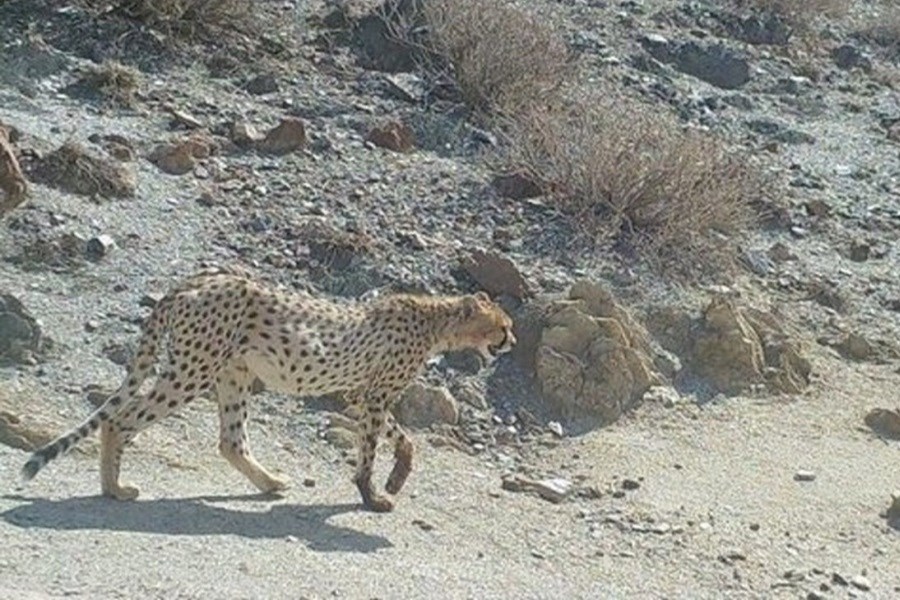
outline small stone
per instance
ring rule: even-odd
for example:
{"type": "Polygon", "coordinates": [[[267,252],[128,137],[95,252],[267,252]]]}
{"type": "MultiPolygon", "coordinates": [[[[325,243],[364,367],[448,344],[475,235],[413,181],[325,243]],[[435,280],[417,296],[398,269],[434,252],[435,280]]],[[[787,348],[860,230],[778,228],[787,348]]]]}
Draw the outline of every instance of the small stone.
{"type": "Polygon", "coordinates": [[[822,593],[815,591],[809,591],[806,597],[806,600],[825,600],[827,597],[822,593]]]}
{"type": "Polygon", "coordinates": [[[264,138],[258,145],[259,150],[265,153],[280,155],[287,154],[299,149],[305,145],[306,141],[306,136],[304,123],[301,119],[294,117],[287,117],[280,124],[269,131],[264,138]]]}
{"type": "Polygon", "coordinates": [[[869,259],[871,251],[871,246],[867,243],[860,241],[855,241],[851,243],[849,251],[849,259],[855,262],[864,262],[869,259]]]}
{"type": "Polygon", "coordinates": [[[355,448],[356,444],[356,433],[343,427],[330,427],[324,433],[324,439],[337,448],[347,450],[355,448]]]}
{"type": "Polygon", "coordinates": [[[150,308],[154,308],[165,296],[165,294],[160,292],[150,292],[142,295],[138,302],[139,306],[150,308]]]}
{"type": "Polygon", "coordinates": [[[413,427],[428,427],[433,424],[444,423],[454,425],[459,421],[459,410],[457,402],[449,390],[443,386],[427,386],[416,381],[405,390],[395,408],[395,413],[400,423],[413,427]]]}
{"type": "Polygon", "coordinates": [[[849,582],[840,574],[834,571],[832,574],[831,580],[835,585],[839,585],[845,587],[849,585],[849,582]]]}
{"type": "Polygon", "coordinates": [[[255,126],[248,122],[244,121],[237,121],[231,124],[230,133],[230,138],[233,143],[239,147],[244,148],[253,146],[264,138],[258,131],[255,126]]]}
{"type": "Polygon", "coordinates": [[[435,528],[433,524],[427,522],[421,519],[413,519],[412,524],[418,527],[422,530],[428,532],[426,531],[431,531],[435,528]]]}
{"type": "Polygon", "coordinates": [[[312,478],[305,478],[302,483],[306,487],[311,488],[316,486],[316,480],[312,478]]]}
{"type": "Polygon", "coordinates": [[[805,208],[808,215],[814,217],[826,217],[830,215],[832,211],[831,205],[826,201],[819,199],[814,199],[805,203],[805,208]]]}
{"type": "Polygon", "coordinates": [[[95,332],[99,327],[100,325],[98,321],[92,319],[85,322],[84,327],[85,331],[89,333],[95,332]]]}
{"type": "Polygon", "coordinates": [[[399,121],[389,121],[376,126],[371,129],[365,139],[376,146],[391,150],[395,152],[406,153],[414,149],[415,145],[415,137],[413,131],[406,125],[399,121]]]}
{"type": "Polygon", "coordinates": [[[131,350],[127,346],[120,344],[111,344],[103,348],[103,354],[112,362],[120,366],[126,366],[131,362],[132,354],[131,350]]]}
{"type": "Polygon", "coordinates": [[[874,408],[868,412],[864,419],[865,424],[880,435],[890,438],[900,439],[900,410],[895,410],[879,408],[874,408]]]}
{"type": "Polygon", "coordinates": [[[564,437],[565,433],[563,427],[559,422],[555,421],[550,421],[547,426],[550,431],[556,436],[560,438],[564,437]]]}
{"type": "Polygon", "coordinates": [[[868,591],[871,589],[871,585],[869,581],[865,576],[861,575],[857,575],[850,580],[850,584],[854,587],[863,591],[868,591]]]}
{"type": "Polygon", "coordinates": [[[798,470],[794,476],[794,480],[800,482],[810,482],[816,480],[816,475],[814,472],[807,470],[798,470]]]}
{"type": "Polygon", "coordinates": [[[278,81],[275,75],[270,73],[267,73],[258,75],[250,80],[244,85],[244,89],[249,93],[255,95],[262,95],[277,92],[279,89],[278,81]]]}
{"type": "Polygon", "coordinates": [[[889,524],[892,528],[900,530],[900,490],[896,490],[892,495],[892,503],[885,514],[889,524]]]}
{"type": "Polygon", "coordinates": [[[770,247],[768,251],[768,255],[770,259],[776,262],[785,262],[794,260],[798,257],[790,250],[785,243],[777,242],[770,247]]]}
{"type": "Polygon", "coordinates": [[[871,343],[866,338],[859,334],[850,332],[837,346],[838,351],[845,356],[854,360],[862,361],[870,358],[875,354],[875,350],[871,343]]]}
{"type": "Polygon", "coordinates": [[[188,112],[173,108],[172,107],[169,111],[172,116],[175,123],[190,129],[199,129],[203,127],[203,124],[195,117],[188,112]]]}
{"type": "Polygon", "coordinates": [[[630,491],[636,490],[640,488],[640,482],[636,480],[627,478],[622,480],[621,487],[623,490],[630,491]]]}
{"type": "Polygon", "coordinates": [[[541,497],[553,503],[560,503],[568,497],[573,490],[573,486],[572,482],[562,478],[552,478],[535,482],[535,489],[541,497]]]}
{"type": "Polygon", "coordinates": [[[751,523],[749,527],[751,529],[750,530],[755,532],[760,530],[760,524],[758,523],[751,523]]]}
{"type": "Polygon", "coordinates": [[[87,242],[85,249],[86,254],[91,258],[101,258],[107,255],[115,245],[114,239],[110,236],[102,233],[101,235],[90,238],[87,242]]]}
{"type": "Polygon", "coordinates": [[[217,149],[217,145],[212,139],[196,134],[195,135],[175,142],[157,145],[148,157],[159,169],[168,174],[175,175],[182,175],[195,170],[197,159],[205,159],[214,153],[217,149]]]}
{"type": "Polygon", "coordinates": [[[494,252],[487,252],[474,248],[462,262],[462,267],[484,290],[493,295],[504,294],[520,300],[530,296],[530,287],[513,261],[506,257],[494,252]]]}
{"type": "Polygon", "coordinates": [[[512,173],[500,174],[493,178],[492,185],[500,196],[517,200],[522,200],[539,197],[543,194],[542,188],[534,179],[523,173],[517,172],[512,173]]]}
{"type": "Polygon", "coordinates": [[[643,402],[660,404],[666,408],[673,408],[682,400],[677,390],[669,386],[651,386],[644,394],[642,398],[643,402]]]}

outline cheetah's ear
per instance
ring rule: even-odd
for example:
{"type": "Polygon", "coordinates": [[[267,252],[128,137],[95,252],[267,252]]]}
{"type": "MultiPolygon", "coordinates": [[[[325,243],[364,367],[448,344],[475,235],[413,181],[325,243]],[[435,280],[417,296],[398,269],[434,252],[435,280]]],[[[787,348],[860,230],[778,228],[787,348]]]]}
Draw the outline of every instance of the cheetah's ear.
{"type": "Polygon", "coordinates": [[[480,307],[480,304],[477,295],[468,295],[463,297],[462,302],[462,314],[463,318],[468,319],[474,317],[477,313],[480,307]]]}
{"type": "Polygon", "coordinates": [[[487,293],[483,291],[479,291],[474,294],[474,298],[479,301],[482,302],[491,302],[491,298],[490,297],[487,293]]]}

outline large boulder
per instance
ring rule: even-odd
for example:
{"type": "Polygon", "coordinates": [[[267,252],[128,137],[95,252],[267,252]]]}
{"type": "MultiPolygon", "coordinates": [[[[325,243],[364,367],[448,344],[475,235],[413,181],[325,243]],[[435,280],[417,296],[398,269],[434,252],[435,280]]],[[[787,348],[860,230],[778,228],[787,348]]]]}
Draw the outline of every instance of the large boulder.
{"type": "Polygon", "coordinates": [[[566,418],[595,417],[606,423],[614,421],[638,403],[649,388],[662,382],[662,376],[655,370],[650,340],[646,332],[627,311],[615,302],[609,292],[592,283],[580,282],[573,286],[568,299],[551,303],[544,311],[544,324],[536,345],[534,366],[541,393],[552,409],[566,418]]]}

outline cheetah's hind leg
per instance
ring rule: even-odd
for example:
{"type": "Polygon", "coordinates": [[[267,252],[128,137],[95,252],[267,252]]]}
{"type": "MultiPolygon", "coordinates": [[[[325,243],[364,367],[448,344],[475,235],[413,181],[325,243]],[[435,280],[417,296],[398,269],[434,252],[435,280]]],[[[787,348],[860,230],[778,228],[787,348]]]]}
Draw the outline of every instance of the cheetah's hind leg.
{"type": "Polygon", "coordinates": [[[243,360],[238,360],[232,362],[229,368],[222,371],[217,380],[216,393],[218,400],[220,423],[220,431],[219,448],[220,452],[232,466],[244,475],[263,493],[271,493],[286,490],[290,485],[290,478],[272,474],[259,464],[251,452],[247,430],[247,401],[254,374],[247,368],[243,360]]]}

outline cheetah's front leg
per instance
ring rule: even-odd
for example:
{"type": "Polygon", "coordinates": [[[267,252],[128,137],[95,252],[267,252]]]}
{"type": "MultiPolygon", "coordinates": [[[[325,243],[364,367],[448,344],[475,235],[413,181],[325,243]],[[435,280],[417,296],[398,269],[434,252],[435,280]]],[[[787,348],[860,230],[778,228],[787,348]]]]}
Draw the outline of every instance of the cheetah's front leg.
{"type": "Polygon", "coordinates": [[[394,417],[388,411],[386,419],[387,438],[394,443],[394,466],[388,478],[385,488],[388,493],[394,495],[401,490],[412,469],[413,447],[412,443],[394,417]]]}
{"type": "Polygon", "coordinates": [[[388,498],[377,493],[372,484],[372,478],[378,438],[380,432],[385,423],[386,401],[379,397],[369,399],[372,404],[366,404],[359,420],[357,430],[359,449],[356,474],[354,480],[360,492],[364,507],[375,512],[390,512],[393,508],[393,502],[388,498]]]}

